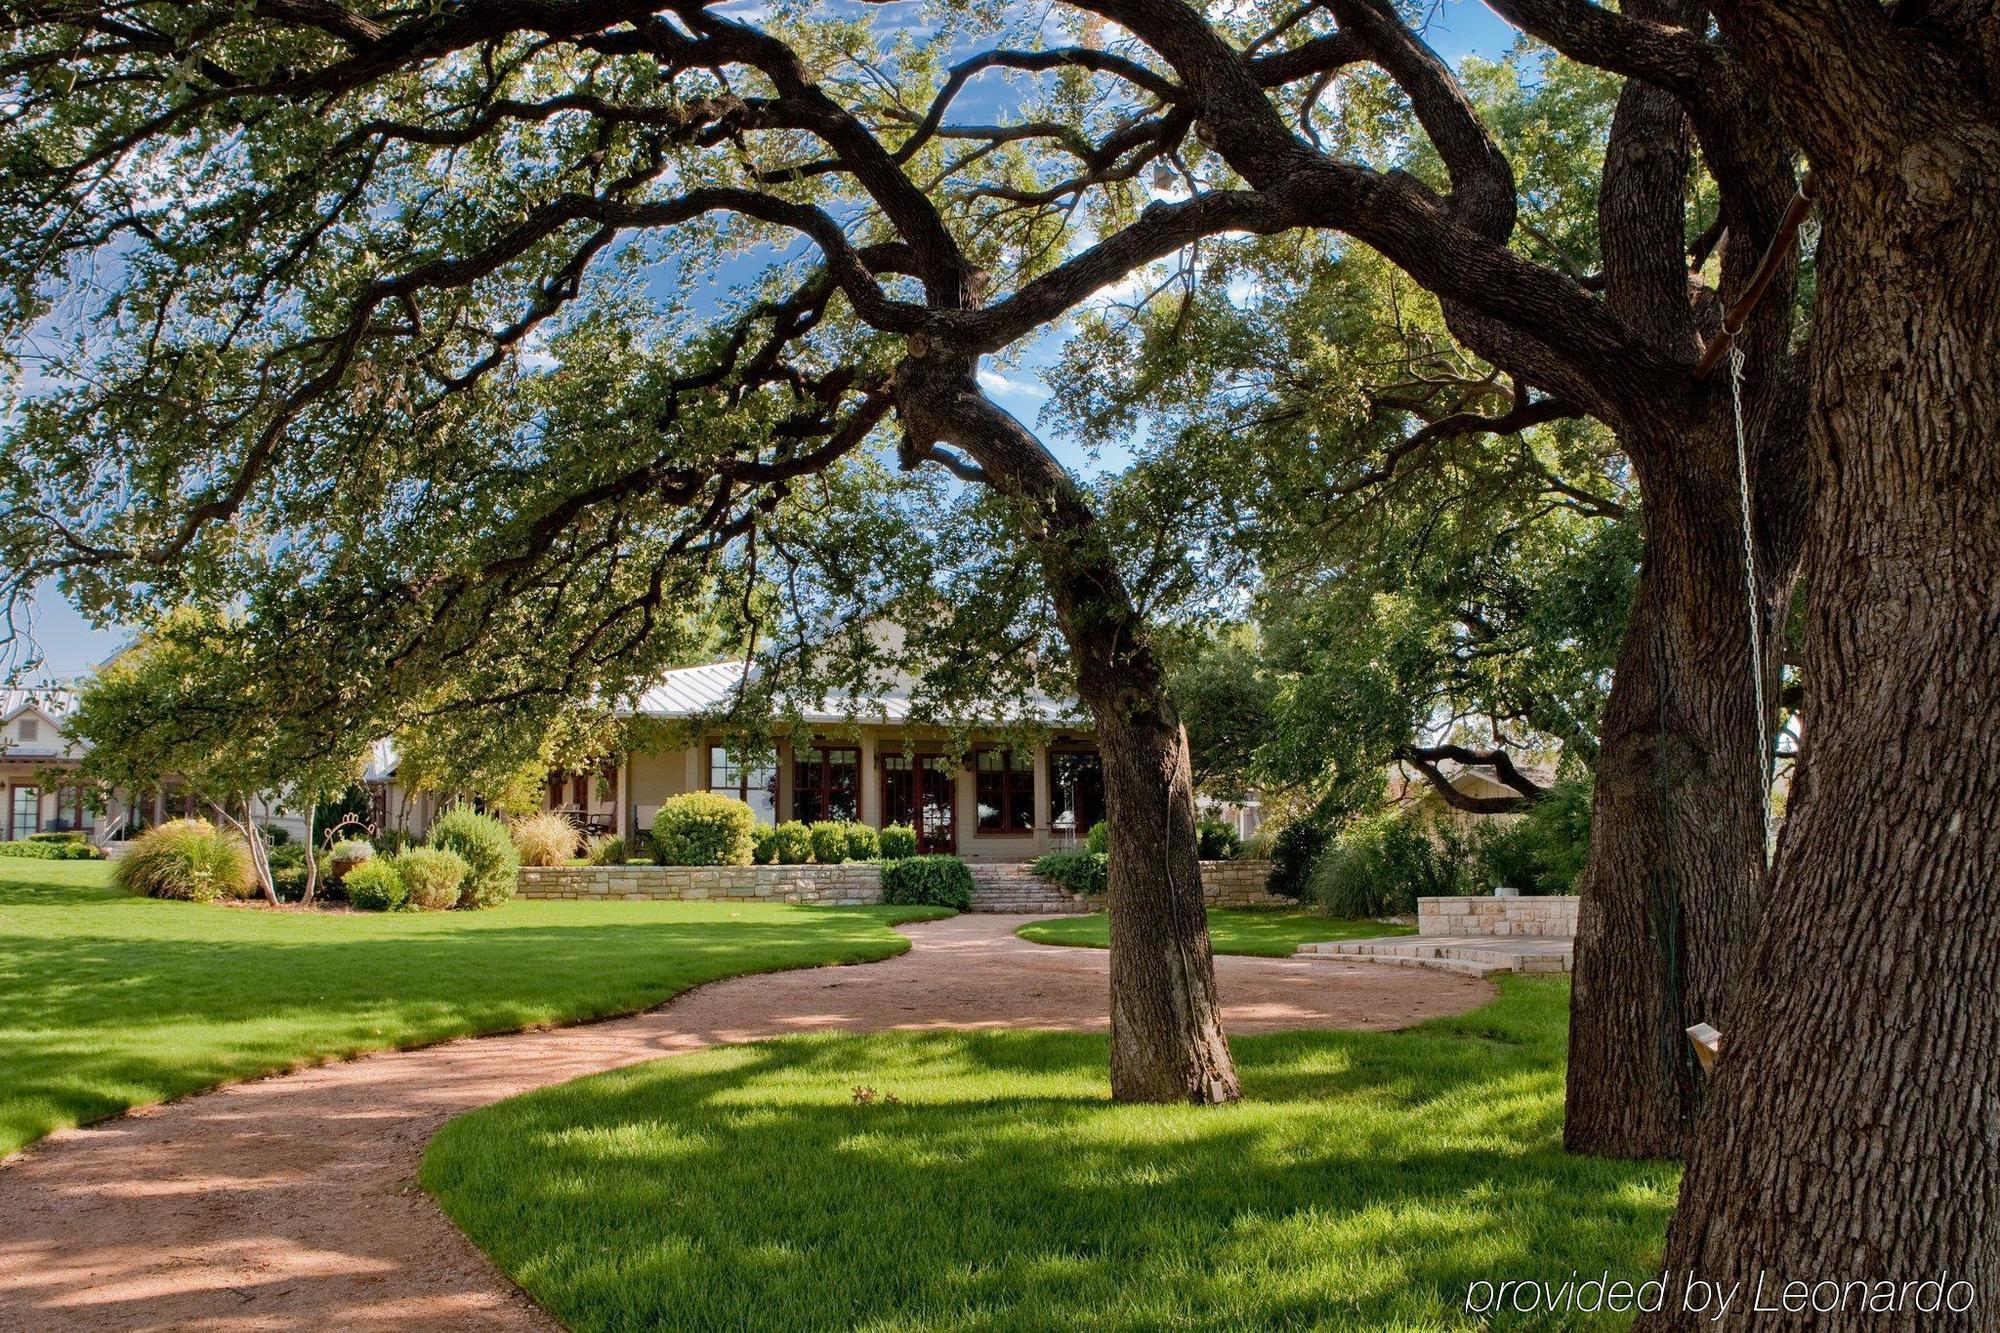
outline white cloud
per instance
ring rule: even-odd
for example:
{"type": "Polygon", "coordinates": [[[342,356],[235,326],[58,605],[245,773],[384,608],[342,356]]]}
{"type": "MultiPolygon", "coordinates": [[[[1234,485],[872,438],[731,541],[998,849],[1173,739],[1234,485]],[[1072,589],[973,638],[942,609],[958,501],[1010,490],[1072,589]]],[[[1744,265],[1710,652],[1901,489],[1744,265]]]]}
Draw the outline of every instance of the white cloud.
{"type": "Polygon", "coordinates": [[[1050,391],[1037,379],[1016,379],[988,369],[982,369],[977,372],[977,380],[982,388],[995,395],[1010,395],[1040,400],[1050,398],[1050,391]]]}

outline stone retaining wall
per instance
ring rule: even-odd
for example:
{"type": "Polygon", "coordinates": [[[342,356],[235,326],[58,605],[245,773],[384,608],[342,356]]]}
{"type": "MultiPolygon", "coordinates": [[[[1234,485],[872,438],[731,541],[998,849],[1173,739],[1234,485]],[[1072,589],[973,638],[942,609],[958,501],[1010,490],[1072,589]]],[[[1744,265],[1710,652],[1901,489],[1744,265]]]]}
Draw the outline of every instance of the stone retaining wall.
{"type": "MultiPolygon", "coordinates": [[[[518,896],[529,899],[622,900],[754,901],[846,906],[879,903],[881,896],[879,865],[872,863],[852,863],[834,866],[794,865],[707,867],[670,867],[653,865],[525,867],[520,870],[518,896]]],[[[1268,861],[1203,862],[1204,900],[1214,907],[1288,907],[1291,903],[1264,890],[1272,868],[1268,861]]]]}
{"type": "Polygon", "coordinates": [[[751,901],[851,906],[877,903],[881,901],[880,867],[872,862],[829,866],[795,865],[700,867],[637,866],[521,868],[518,896],[529,899],[751,901]]]}
{"type": "Polygon", "coordinates": [[[1423,897],[1418,900],[1419,935],[1470,936],[1503,936],[1516,935],[1573,937],[1576,932],[1578,901],[1576,896],[1544,896],[1536,897],[1423,897]]]}
{"type": "Polygon", "coordinates": [[[1269,860],[1203,861],[1202,868],[1204,899],[1209,906],[1233,908],[1277,908],[1298,906],[1291,900],[1268,892],[1266,887],[1273,868],[1269,860]]]}

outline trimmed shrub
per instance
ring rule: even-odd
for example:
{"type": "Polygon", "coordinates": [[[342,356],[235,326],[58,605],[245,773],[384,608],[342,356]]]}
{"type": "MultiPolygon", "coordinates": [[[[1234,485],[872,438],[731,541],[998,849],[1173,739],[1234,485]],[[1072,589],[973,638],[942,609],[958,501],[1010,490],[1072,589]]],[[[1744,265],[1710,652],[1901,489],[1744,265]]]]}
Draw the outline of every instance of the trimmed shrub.
{"type": "Polygon", "coordinates": [[[261,830],[270,846],[274,848],[286,845],[290,842],[290,832],[285,826],[274,824],[261,825],[261,830]]]}
{"type": "Polygon", "coordinates": [[[848,859],[852,861],[871,861],[880,857],[880,841],[876,831],[866,824],[856,822],[845,825],[848,859]]]}
{"type": "Polygon", "coordinates": [[[237,837],[219,831],[203,819],[184,819],[165,822],[141,835],[114,866],[114,884],[128,892],[152,897],[209,903],[221,895],[244,896],[256,891],[257,885],[247,846],[237,837]]]}
{"type": "Polygon", "coordinates": [[[1203,819],[1197,822],[1198,857],[1204,861],[1219,861],[1236,859],[1241,852],[1242,840],[1232,827],[1215,819],[1203,819]]]}
{"type": "Polygon", "coordinates": [[[834,865],[844,863],[848,858],[847,825],[837,822],[815,822],[808,829],[813,858],[817,862],[824,865],[834,865]]]}
{"type": "Polygon", "coordinates": [[[567,864],[578,852],[579,832],[568,819],[554,812],[541,812],[516,819],[510,827],[510,833],[523,866],[548,867],[567,864]]]}
{"type": "Polygon", "coordinates": [[[883,902],[902,906],[908,904],[943,906],[966,912],[970,907],[973,881],[969,867],[959,857],[947,855],[908,856],[885,864],[881,873],[883,902]]]}
{"type": "Polygon", "coordinates": [[[461,885],[457,905],[461,908],[493,907],[514,895],[520,860],[505,825],[497,819],[462,807],[445,812],[431,827],[429,841],[431,847],[455,853],[467,862],[470,871],[461,885]]]}
{"type": "Polygon", "coordinates": [[[358,909],[372,911],[392,911],[403,905],[409,893],[394,862],[384,858],[368,860],[357,865],[346,874],[344,881],[349,902],[358,909]]]}
{"type": "Polygon", "coordinates": [[[885,861],[899,860],[915,856],[917,851],[917,839],[913,828],[905,825],[887,826],[881,830],[878,841],[880,857],[885,861]]]}
{"type": "Polygon", "coordinates": [[[393,863],[405,890],[404,906],[411,910],[430,911],[451,909],[457,905],[462,887],[472,869],[467,861],[454,851],[420,847],[411,849],[396,857],[393,863]]]}
{"type": "Polygon", "coordinates": [[[587,863],[594,866],[622,865],[626,863],[628,856],[627,846],[623,839],[614,835],[598,835],[587,839],[584,853],[587,863]]]}
{"type": "Polygon", "coordinates": [[[1100,855],[1108,855],[1110,843],[1110,827],[1107,821],[1098,821],[1091,826],[1086,835],[1086,848],[1089,852],[1100,855]]]}
{"type": "Polygon", "coordinates": [[[1033,860],[1030,868],[1037,875],[1053,882],[1069,892],[1079,894],[1101,894],[1108,886],[1108,856],[1085,849],[1074,849],[1049,853],[1033,860]]]}
{"type": "Polygon", "coordinates": [[[51,860],[62,859],[60,844],[49,842],[38,842],[26,839],[14,841],[0,842],[0,857],[8,857],[24,859],[46,859],[51,860]]]}
{"type": "Polygon", "coordinates": [[[694,792],[671,798],[658,810],[651,826],[656,860],[663,865],[702,866],[751,864],[755,818],[750,806],[743,801],[707,792],[694,792]]]}
{"type": "Polygon", "coordinates": [[[56,844],[58,860],[105,860],[105,853],[102,849],[83,841],[75,841],[56,844]]]}
{"type": "Polygon", "coordinates": [[[796,821],[788,821],[775,827],[772,832],[772,850],[774,860],[780,864],[790,865],[803,864],[809,859],[812,851],[811,833],[806,825],[796,821]]]}
{"type": "Polygon", "coordinates": [[[758,825],[753,831],[752,861],[757,865],[768,865],[774,862],[776,855],[776,828],[768,825],[758,825]]]}
{"type": "Polygon", "coordinates": [[[60,844],[67,843],[82,842],[86,840],[86,836],[81,830],[50,830],[30,834],[26,840],[31,842],[60,844]]]}

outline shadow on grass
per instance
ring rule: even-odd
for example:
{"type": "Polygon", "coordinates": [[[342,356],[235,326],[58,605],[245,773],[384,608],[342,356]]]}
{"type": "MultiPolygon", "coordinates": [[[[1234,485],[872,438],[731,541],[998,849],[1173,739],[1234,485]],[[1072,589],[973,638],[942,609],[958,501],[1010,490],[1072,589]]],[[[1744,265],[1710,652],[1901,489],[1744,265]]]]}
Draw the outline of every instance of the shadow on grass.
{"type": "Polygon", "coordinates": [[[758,907],[745,910],[677,904],[518,904],[478,914],[314,916],[137,900],[78,883],[68,890],[0,876],[0,1154],[56,1129],[238,1078],[369,1050],[642,1010],[702,982],[747,972],[888,957],[907,947],[883,911],[758,907]]]}
{"type": "Polygon", "coordinates": [[[1639,1276],[1654,1266],[1677,1175],[1665,1164],[1573,1160],[1559,1148],[1564,987],[1515,982],[1502,1000],[1475,1015],[1392,1034],[1300,1033],[1235,1041],[1249,1100],[1225,1109],[1111,1106],[1105,1099],[1103,1037],[1019,1032],[788,1039],[658,1062],[529,1094],[453,1121],[431,1146],[422,1179],[473,1238],[571,1327],[1294,1327],[1425,1328],[1472,1326],[1460,1312],[1469,1280],[1602,1271],[1639,1276]]]}

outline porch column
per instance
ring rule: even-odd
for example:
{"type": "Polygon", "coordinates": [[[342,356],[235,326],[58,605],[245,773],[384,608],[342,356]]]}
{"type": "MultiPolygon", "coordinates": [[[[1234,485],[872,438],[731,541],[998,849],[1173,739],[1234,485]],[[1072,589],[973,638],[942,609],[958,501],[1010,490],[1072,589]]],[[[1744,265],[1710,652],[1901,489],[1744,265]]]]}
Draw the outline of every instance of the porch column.
{"type": "Polygon", "coordinates": [[[631,754],[627,751],[621,753],[614,777],[615,821],[615,834],[621,840],[629,840],[631,833],[631,754]]]}
{"type": "Polygon", "coordinates": [[[1052,844],[1052,772],[1047,744],[1039,742],[1035,745],[1033,755],[1035,796],[1033,818],[1034,829],[1033,838],[1035,849],[1039,852],[1050,851],[1052,844]]]}
{"type": "Polygon", "coordinates": [[[877,735],[864,729],[859,741],[858,769],[857,780],[860,784],[859,799],[859,816],[862,823],[879,830],[883,824],[883,812],[881,807],[883,776],[878,766],[879,747],[877,735]]]}

